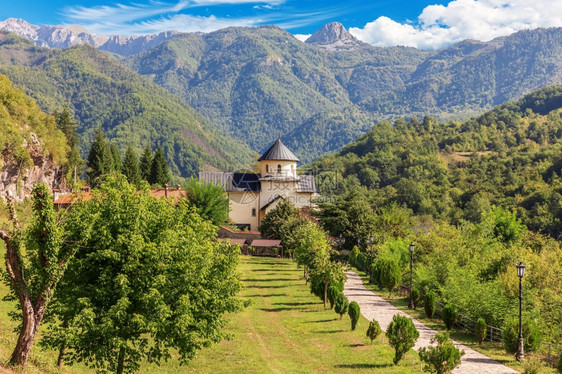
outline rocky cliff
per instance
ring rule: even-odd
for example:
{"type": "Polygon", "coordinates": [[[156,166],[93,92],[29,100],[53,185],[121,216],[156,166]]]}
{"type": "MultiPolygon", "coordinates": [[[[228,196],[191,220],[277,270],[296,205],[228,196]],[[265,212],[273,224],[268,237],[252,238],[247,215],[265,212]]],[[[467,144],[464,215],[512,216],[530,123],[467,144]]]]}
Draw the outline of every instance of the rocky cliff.
{"type": "Polygon", "coordinates": [[[27,163],[23,166],[15,157],[0,156],[0,199],[10,198],[16,201],[22,201],[25,197],[29,196],[35,183],[46,183],[52,191],[65,189],[66,188],[62,171],[62,167],[56,165],[51,157],[45,156],[40,142],[34,133],[30,133],[31,142],[26,142],[25,147],[29,153],[32,163],[27,163]]]}

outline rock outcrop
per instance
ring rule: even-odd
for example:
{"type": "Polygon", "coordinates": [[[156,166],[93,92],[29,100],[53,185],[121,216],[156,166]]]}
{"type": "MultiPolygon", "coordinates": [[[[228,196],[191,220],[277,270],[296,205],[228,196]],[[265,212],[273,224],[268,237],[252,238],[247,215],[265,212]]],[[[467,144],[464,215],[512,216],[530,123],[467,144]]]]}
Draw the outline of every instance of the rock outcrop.
{"type": "Polygon", "coordinates": [[[52,191],[64,189],[65,185],[61,167],[56,165],[51,158],[43,155],[40,142],[37,138],[35,134],[31,133],[31,144],[25,144],[33,162],[33,166],[22,168],[18,162],[12,157],[0,157],[0,198],[4,199],[8,198],[20,201],[29,196],[35,183],[46,183],[52,191]]]}
{"type": "Polygon", "coordinates": [[[338,22],[333,22],[325,25],[309,37],[304,43],[315,44],[325,49],[331,50],[352,49],[365,45],[348,32],[342,24],[338,22]]]}

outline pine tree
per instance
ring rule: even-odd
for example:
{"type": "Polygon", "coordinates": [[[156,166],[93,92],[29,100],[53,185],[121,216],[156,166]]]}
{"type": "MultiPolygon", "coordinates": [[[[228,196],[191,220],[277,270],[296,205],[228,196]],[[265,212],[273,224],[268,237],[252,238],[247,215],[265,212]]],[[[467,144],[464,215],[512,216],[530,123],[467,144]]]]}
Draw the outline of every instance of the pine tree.
{"type": "Polygon", "coordinates": [[[147,145],[144,149],[140,161],[140,165],[141,178],[148,181],[150,179],[150,175],[151,173],[153,156],[151,148],[147,145]]]}
{"type": "Polygon", "coordinates": [[[113,170],[113,165],[114,163],[110,148],[101,127],[97,130],[93,144],[92,142],[87,161],[87,171],[88,181],[93,188],[100,184],[100,177],[107,175],[113,170]]]}
{"type": "Polygon", "coordinates": [[[114,143],[111,143],[110,148],[112,158],[113,162],[113,166],[112,171],[118,171],[120,172],[122,168],[122,163],[121,156],[117,147],[114,143]]]}
{"type": "Polygon", "coordinates": [[[141,174],[139,162],[137,155],[130,143],[126,151],[122,166],[122,172],[126,177],[128,182],[138,187],[142,179],[141,174]]]}
{"type": "Polygon", "coordinates": [[[67,154],[67,161],[64,167],[64,173],[68,181],[71,180],[74,173],[81,174],[84,167],[84,161],[81,156],[78,148],[79,140],[76,131],[78,127],[78,124],[68,107],[66,104],[61,112],[57,111],[53,113],[58,127],[65,135],[67,139],[67,143],[69,146],[69,150],[67,154]]]}
{"type": "Polygon", "coordinates": [[[150,184],[163,186],[165,184],[169,183],[170,179],[170,172],[162,148],[159,146],[155,153],[152,163],[151,171],[149,180],[148,180],[150,184]]]}

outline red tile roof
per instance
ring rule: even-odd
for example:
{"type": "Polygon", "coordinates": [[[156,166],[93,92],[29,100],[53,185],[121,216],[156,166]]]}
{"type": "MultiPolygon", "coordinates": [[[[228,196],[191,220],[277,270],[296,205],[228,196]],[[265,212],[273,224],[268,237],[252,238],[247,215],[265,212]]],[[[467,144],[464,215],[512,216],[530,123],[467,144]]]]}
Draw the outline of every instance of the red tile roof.
{"type": "Polygon", "coordinates": [[[256,239],[251,242],[251,246],[254,247],[281,247],[281,240],[258,239],[257,239],[256,239]]]}

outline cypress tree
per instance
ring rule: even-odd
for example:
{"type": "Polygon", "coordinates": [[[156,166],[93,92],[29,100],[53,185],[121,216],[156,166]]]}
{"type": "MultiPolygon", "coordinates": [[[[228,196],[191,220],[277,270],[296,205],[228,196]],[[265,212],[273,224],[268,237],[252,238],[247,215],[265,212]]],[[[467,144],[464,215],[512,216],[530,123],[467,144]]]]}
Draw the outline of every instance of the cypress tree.
{"type": "Polygon", "coordinates": [[[140,166],[141,178],[148,181],[150,178],[151,173],[153,156],[151,148],[147,145],[144,149],[140,161],[140,166]]]}
{"type": "Polygon", "coordinates": [[[67,155],[67,161],[64,167],[64,174],[68,181],[72,180],[76,169],[76,174],[81,174],[84,167],[84,161],[81,157],[78,147],[79,141],[76,131],[78,127],[78,124],[74,117],[71,113],[67,105],[65,105],[62,111],[56,111],[52,114],[55,118],[58,128],[65,134],[69,148],[67,155]]]}
{"type": "Polygon", "coordinates": [[[137,155],[133,149],[133,147],[129,144],[126,151],[122,166],[122,173],[127,177],[128,182],[138,187],[142,179],[141,174],[139,162],[137,155]]]}
{"type": "Polygon", "coordinates": [[[91,146],[87,161],[87,171],[88,181],[92,187],[96,187],[99,183],[101,177],[110,173],[113,169],[113,159],[110,148],[107,142],[101,127],[99,127],[95,135],[94,141],[91,146]]]}
{"type": "Polygon", "coordinates": [[[170,174],[169,168],[166,161],[162,148],[159,146],[155,153],[152,163],[151,172],[149,180],[149,183],[163,186],[165,184],[169,183],[171,177],[170,174]]]}

